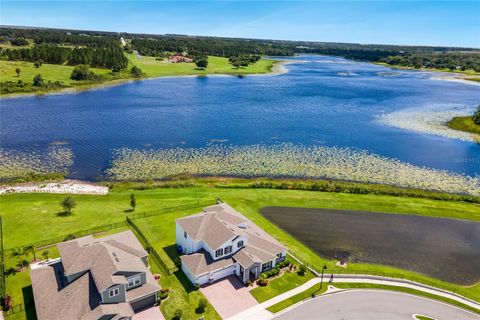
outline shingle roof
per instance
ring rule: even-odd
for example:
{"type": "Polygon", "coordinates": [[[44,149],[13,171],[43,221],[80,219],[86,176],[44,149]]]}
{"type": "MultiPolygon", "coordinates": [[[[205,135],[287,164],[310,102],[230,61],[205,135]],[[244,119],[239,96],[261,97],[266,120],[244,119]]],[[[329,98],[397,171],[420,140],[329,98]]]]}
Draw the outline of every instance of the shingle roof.
{"type": "MultiPolygon", "coordinates": [[[[176,220],[179,225],[186,231],[189,236],[196,240],[202,240],[215,250],[231,239],[237,236],[243,236],[247,238],[247,245],[234,254],[233,258],[241,264],[245,269],[256,263],[264,263],[275,259],[276,255],[285,250],[285,247],[259,227],[241,214],[225,203],[220,204],[208,207],[201,213],[182,218],[176,220]]],[[[186,263],[191,271],[198,276],[208,271],[203,267],[207,258],[202,256],[207,256],[211,259],[209,253],[201,254],[193,254],[181,257],[182,263],[186,263]]]]}
{"type": "Polygon", "coordinates": [[[37,315],[38,320],[61,320],[68,319],[91,320],[96,320],[105,314],[119,314],[123,316],[132,316],[134,313],[129,303],[122,303],[111,305],[101,304],[101,298],[95,286],[95,283],[90,273],[86,273],[67,286],[62,278],[63,270],[62,263],[58,262],[49,266],[33,269],[31,271],[31,278],[37,315]]]}
{"type": "Polygon", "coordinates": [[[234,260],[230,257],[223,258],[215,261],[211,257],[209,253],[201,249],[199,252],[192,254],[188,255],[184,255],[180,257],[182,264],[186,265],[191,272],[196,276],[202,275],[208,272],[210,272],[230,266],[234,264],[234,260]]]}
{"type": "Polygon", "coordinates": [[[65,272],[67,276],[90,270],[100,293],[115,284],[127,283],[124,277],[114,277],[117,272],[143,272],[147,269],[140,258],[148,255],[139,242],[131,231],[124,232],[97,239],[89,236],[61,243],[58,246],[65,272]]]}

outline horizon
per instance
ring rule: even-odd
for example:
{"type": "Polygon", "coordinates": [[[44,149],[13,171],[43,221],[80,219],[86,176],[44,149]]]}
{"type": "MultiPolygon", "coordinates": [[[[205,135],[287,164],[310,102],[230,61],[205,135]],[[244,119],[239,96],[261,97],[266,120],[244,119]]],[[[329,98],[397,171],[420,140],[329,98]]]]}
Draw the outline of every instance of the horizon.
{"type": "Polygon", "coordinates": [[[465,49],[471,49],[480,50],[480,47],[457,46],[437,45],[420,45],[404,44],[382,43],[373,43],[351,42],[326,41],[308,40],[296,39],[298,40],[286,39],[256,38],[238,37],[219,36],[211,35],[194,34],[168,33],[153,33],[143,32],[139,33],[126,31],[116,31],[92,29],[82,29],[64,28],[60,28],[45,26],[10,25],[1,24],[0,28],[36,29],[55,30],[59,31],[64,30],[80,32],[84,31],[87,32],[100,32],[137,35],[138,34],[156,36],[174,36],[215,38],[230,39],[253,40],[278,41],[297,42],[324,43],[337,43],[346,44],[369,45],[382,45],[389,46],[412,47],[433,47],[465,49]]]}
{"type": "Polygon", "coordinates": [[[397,45],[402,46],[422,46],[480,48],[480,1],[343,1],[339,2],[327,1],[265,1],[261,2],[215,1],[182,2],[160,1],[122,1],[118,2],[106,1],[88,1],[81,3],[73,1],[2,1],[0,5],[2,25],[54,29],[64,29],[160,35],[168,34],[212,37],[315,42],[397,45]]]}

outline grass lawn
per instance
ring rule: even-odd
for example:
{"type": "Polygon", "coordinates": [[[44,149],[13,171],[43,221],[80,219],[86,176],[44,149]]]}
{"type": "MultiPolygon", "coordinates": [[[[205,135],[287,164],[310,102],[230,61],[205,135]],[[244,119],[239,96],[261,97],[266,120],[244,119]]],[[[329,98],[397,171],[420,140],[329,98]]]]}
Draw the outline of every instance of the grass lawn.
{"type": "Polygon", "coordinates": [[[175,76],[182,75],[196,75],[219,74],[231,74],[235,75],[242,74],[257,74],[270,72],[275,62],[274,60],[262,59],[256,63],[247,67],[235,68],[228,62],[228,58],[212,56],[209,56],[208,61],[208,66],[205,70],[198,69],[194,63],[171,63],[155,60],[155,57],[142,56],[138,56],[132,53],[127,55],[131,65],[136,65],[145,73],[147,77],[175,76]]]}
{"type": "Polygon", "coordinates": [[[289,298],[282,301],[267,308],[267,310],[273,313],[276,313],[293,305],[304,300],[312,297],[312,295],[318,295],[322,294],[327,290],[328,284],[324,284],[323,288],[321,289],[320,290],[318,283],[310,288],[289,298]]]}
{"type": "MultiPolygon", "coordinates": [[[[10,248],[83,230],[109,223],[124,221],[129,205],[129,197],[132,192],[136,195],[137,203],[136,212],[140,212],[175,206],[198,201],[212,200],[218,197],[230,204],[287,246],[293,254],[318,270],[324,262],[328,267],[328,272],[335,270],[334,261],[325,260],[260,215],[257,210],[265,206],[295,206],[342,209],[349,209],[421,215],[480,221],[480,206],[476,204],[401,197],[373,195],[361,195],[292,190],[217,188],[204,186],[187,188],[165,188],[145,190],[125,190],[113,191],[104,196],[90,195],[73,195],[77,205],[70,217],[56,215],[63,210],[59,204],[66,195],[50,194],[12,194],[0,196],[5,248],[10,248]]],[[[168,261],[174,250],[164,250],[175,243],[174,219],[193,211],[173,213],[134,221],[145,233],[160,255],[168,261]]],[[[480,300],[480,284],[469,287],[462,287],[403,270],[377,265],[350,263],[346,272],[389,272],[404,276],[414,276],[418,279],[453,290],[474,299],[480,300]]],[[[29,278],[26,273],[17,273],[17,276],[7,277],[7,290],[17,301],[22,300],[20,293],[24,287],[29,285],[29,278]]],[[[195,291],[188,293],[179,289],[177,298],[165,302],[161,309],[169,315],[176,309],[176,300],[186,299],[195,305],[198,301],[199,293],[195,291]]],[[[162,286],[173,288],[183,288],[184,279],[180,276],[164,276],[162,286]]]]}
{"type": "Polygon", "coordinates": [[[287,272],[280,277],[273,280],[269,282],[267,286],[263,287],[258,287],[250,291],[253,297],[260,303],[268,300],[278,295],[288,291],[297,287],[303,284],[309,280],[315,277],[313,273],[309,271],[303,276],[299,275],[296,271],[294,272],[287,272]]]}
{"type": "Polygon", "coordinates": [[[153,57],[143,56],[139,57],[134,54],[125,54],[130,62],[127,70],[123,70],[116,74],[112,74],[111,69],[90,68],[95,74],[104,76],[104,81],[99,83],[87,81],[79,81],[71,80],[70,76],[74,66],[49,64],[43,64],[39,68],[35,68],[32,62],[0,60],[0,82],[11,81],[16,82],[20,80],[28,85],[22,89],[26,93],[44,93],[50,91],[57,91],[61,89],[56,88],[36,88],[32,86],[33,78],[36,74],[41,74],[45,82],[52,81],[60,81],[67,87],[77,87],[86,89],[102,85],[109,82],[121,82],[132,78],[129,73],[130,68],[134,65],[140,67],[147,77],[177,76],[192,75],[225,74],[239,75],[267,73],[271,71],[275,61],[267,59],[261,59],[256,63],[247,67],[235,68],[230,65],[227,58],[210,56],[208,67],[203,70],[197,69],[194,63],[169,63],[157,60],[153,57]],[[21,71],[19,77],[15,71],[19,67],[21,71]]]}
{"type": "Polygon", "coordinates": [[[348,289],[352,288],[353,289],[357,288],[376,289],[389,290],[401,292],[420,296],[444,302],[449,304],[454,305],[463,309],[471,311],[475,313],[480,314],[480,310],[471,307],[450,299],[439,296],[414,289],[396,286],[375,284],[361,283],[335,283],[334,286],[338,288],[348,289]]]}
{"type": "Polygon", "coordinates": [[[457,130],[476,134],[480,134],[480,125],[475,124],[473,121],[471,116],[467,116],[469,117],[456,117],[451,120],[446,124],[451,128],[457,130]]]}

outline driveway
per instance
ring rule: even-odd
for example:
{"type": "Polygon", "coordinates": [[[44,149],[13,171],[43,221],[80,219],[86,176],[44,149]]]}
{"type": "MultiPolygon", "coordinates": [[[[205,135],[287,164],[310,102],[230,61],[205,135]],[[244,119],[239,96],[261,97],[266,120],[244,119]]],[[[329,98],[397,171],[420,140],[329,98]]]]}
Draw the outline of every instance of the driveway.
{"type": "Polygon", "coordinates": [[[244,286],[236,276],[230,276],[212,284],[201,287],[200,290],[212,305],[221,317],[222,319],[226,319],[258,304],[257,302],[249,292],[247,287],[244,286]]]}
{"type": "Polygon", "coordinates": [[[342,292],[326,295],[308,301],[275,317],[274,320],[294,320],[298,319],[311,320],[318,319],[318,315],[322,315],[322,320],[331,320],[346,319],[350,320],[371,319],[406,320],[412,320],[414,314],[424,315],[439,320],[478,320],[480,317],[470,312],[439,302],[421,297],[397,292],[374,290],[350,290],[342,292]]]}
{"type": "Polygon", "coordinates": [[[146,309],[138,313],[133,316],[132,320],[166,320],[161,312],[159,307],[152,307],[147,309],[146,309]]]}

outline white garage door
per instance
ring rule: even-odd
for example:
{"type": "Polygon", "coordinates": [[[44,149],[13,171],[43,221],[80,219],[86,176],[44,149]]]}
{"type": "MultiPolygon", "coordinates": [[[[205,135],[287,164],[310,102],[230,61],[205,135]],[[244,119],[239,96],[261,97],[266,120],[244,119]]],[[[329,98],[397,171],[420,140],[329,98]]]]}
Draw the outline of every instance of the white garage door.
{"type": "Polygon", "coordinates": [[[214,273],[212,273],[212,281],[215,281],[228,276],[234,273],[235,269],[234,265],[231,266],[222,270],[217,271],[214,273]]]}
{"type": "Polygon", "coordinates": [[[201,285],[205,284],[209,282],[209,274],[207,274],[202,276],[201,276],[197,278],[197,282],[200,286],[201,285]]]}

